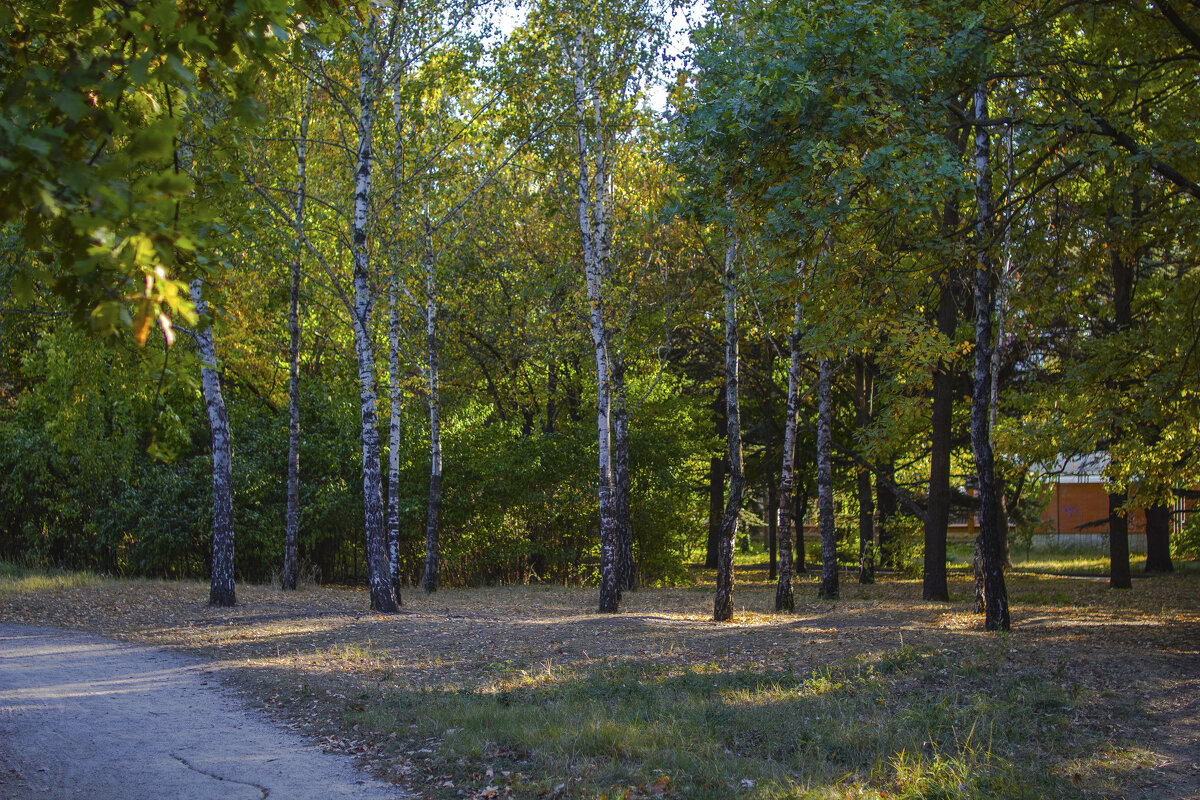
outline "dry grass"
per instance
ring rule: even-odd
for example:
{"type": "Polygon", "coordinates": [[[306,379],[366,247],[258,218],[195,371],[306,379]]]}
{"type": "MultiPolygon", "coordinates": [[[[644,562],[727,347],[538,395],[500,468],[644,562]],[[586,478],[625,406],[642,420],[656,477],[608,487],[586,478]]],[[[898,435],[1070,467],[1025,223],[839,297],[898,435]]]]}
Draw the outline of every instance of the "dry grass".
{"type": "Polygon", "coordinates": [[[800,582],[795,615],[770,614],[773,593],[759,572],[745,571],[734,597],[740,608],[733,624],[713,624],[709,587],[643,590],[627,595],[619,616],[594,614],[596,591],[532,586],[406,593],[402,615],[387,617],[367,612],[365,591],[318,587],[288,594],[263,586],[240,586],[238,608],[210,609],[201,583],[114,580],[65,575],[47,577],[0,569],[0,620],[84,629],[201,655],[254,700],[327,746],[356,754],[372,770],[426,797],[856,797],[1196,797],[1200,793],[1200,573],[1137,580],[1131,592],[1112,592],[1104,579],[1017,574],[1010,581],[1015,630],[1009,635],[986,634],[966,604],[969,587],[964,575],[951,580],[956,603],[921,604],[919,581],[891,579],[863,588],[847,579],[837,603],[817,602],[812,578],[800,582]]]}

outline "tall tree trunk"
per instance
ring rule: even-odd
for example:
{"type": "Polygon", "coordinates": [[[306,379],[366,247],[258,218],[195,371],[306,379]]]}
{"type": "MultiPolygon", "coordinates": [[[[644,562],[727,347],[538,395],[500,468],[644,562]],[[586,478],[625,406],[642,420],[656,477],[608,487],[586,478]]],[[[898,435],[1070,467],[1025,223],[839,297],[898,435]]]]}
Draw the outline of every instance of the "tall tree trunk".
{"type": "MultiPolygon", "coordinates": [[[[794,611],[793,570],[793,486],[794,482],[800,371],[801,365],[800,340],[802,321],[802,307],[798,297],[793,303],[793,327],[789,338],[790,354],[788,369],[788,390],[784,428],[781,474],[778,493],[779,509],[779,572],[775,601],[775,612],[794,611]]],[[[801,536],[796,539],[802,564],[803,558],[803,544],[801,536]]],[[[795,519],[795,527],[800,530],[802,519],[795,519]]]]}
{"type": "Polygon", "coordinates": [[[978,538],[985,599],[985,629],[990,630],[1008,630],[1011,624],[1004,576],[1000,528],[1002,507],[997,488],[990,428],[992,321],[994,302],[995,275],[989,251],[993,232],[987,90],[983,83],[975,90],[975,151],[977,216],[976,231],[978,249],[975,288],[975,368],[970,427],[980,494],[980,532],[978,538]]]}
{"type": "MultiPolygon", "coordinates": [[[[1118,231],[1115,211],[1110,208],[1108,213],[1110,270],[1110,276],[1112,281],[1115,334],[1120,336],[1129,332],[1132,326],[1132,305],[1134,290],[1134,270],[1125,255],[1120,235],[1118,231]]],[[[1116,509],[1124,505],[1127,498],[1124,493],[1110,493],[1109,538],[1110,560],[1110,588],[1127,589],[1132,587],[1129,563],[1128,521],[1125,512],[1117,513],[1116,509]]],[[[1117,425],[1112,434],[1112,441],[1118,441],[1122,435],[1121,427],[1117,425]]]]}
{"type": "Polygon", "coordinates": [[[810,505],[806,482],[797,478],[794,484],[793,495],[795,543],[794,566],[796,574],[804,574],[808,573],[805,532],[807,513],[810,505]]]}
{"type": "MultiPolygon", "coordinates": [[[[388,428],[388,467],[386,537],[391,588],[396,604],[402,605],[402,583],[399,558],[400,520],[399,508],[400,486],[400,458],[403,399],[400,356],[401,316],[398,296],[401,260],[400,237],[396,237],[392,254],[391,274],[388,285],[389,320],[388,326],[389,407],[388,428]]],[[[404,57],[398,50],[392,76],[392,111],[395,134],[393,161],[393,191],[397,230],[403,230],[405,226],[400,195],[404,177],[404,107],[403,103],[404,57]]],[[[403,11],[403,0],[394,0],[393,14],[400,15],[403,11]]]]}
{"type": "Polygon", "coordinates": [[[1173,571],[1173,565],[1170,554],[1170,523],[1171,509],[1167,503],[1158,502],[1145,510],[1147,553],[1145,571],[1149,573],[1168,573],[1173,571]]]}
{"type": "Polygon", "coordinates": [[[233,524],[232,463],[228,417],[221,390],[211,321],[205,322],[208,306],[202,295],[203,280],[198,278],[190,283],[190,294],[198,315],[202,318],[194,337],[202,366],[201,377],[202,392],[210,425],[212,453],[213,519],[212,560],[209,605],[229,607],[236,604],[234,565],[235,544],[233,524]]]}
{"type": "Polygon", "coordinates": [[[877,531],[879,546],[879,562],[882,567],[895,570],[900,566],[899,544],[897,540],[895,525],[898,509],[898,501],[891,485],[895,480],[895,461],[890,458],[881,465],[881,479],[876,480],[876,507],[878,516],[877,531]]]}
{"type": "MultiPolygon", "coordinates": [[[[950,469],[952,442],[954,376],[950,361],[942,359],[933,373],[931,398],[930,465],[926,514],[923,524],[924,543],[922,596],[925,601],[945,601],[949,599],[946,568],[950,494],[950,469]]],[[[954,286],[960,275],[959,256],[951,256],[939,285],[936,325],[939,334],[954,344],[958,318],[954,286]]],[[[959,116],[967,113],[966,100],[955,100],[955,108],[948,111],[947,144],[960,159],[965,155],[969,128],[959,125],[959,116]]],[[[958,199],[950,199],[943,204],[940,225],[943,236],[949,241],[958,234],[961,223],[958,199]]]]}
{"type": "MultiPolygon", "coordinates": [[[[950,470],[953,410],[953,373],[949,362],[941,361],[932,376],[932,410],[930,439],[931,449],[926,518],[924,524],[923,600],[944,601],[949,599],[946,568],[950,491],[950,470]]],[[[951,273],[943,278],[939,291],[937,325],[939,333],[953,341],[957,320],[951,273]]]]}
{"type": "Polygon", "coordinates": [[[613,398],[614,470],[614,509],[616,517],[618,583],[622,591],[636,589],[636,583],[632,547],[630,496],[630,464],[629,415],[626,396],[625,365],[622,357],[618,355],[612,358],[613,398]]]}
{"type": "MultiPolygon", "coordinates": [[[[729,494],[722,523],[718,565],[716,594],[714,601],[714,621],[731,621],[733,614],[732,594],[734,581],[733,566],[733,553],[744,492],[744,478],[741,442],[738,373],[737,273],[736,268],[739,246],[731,221],[727,228],[727,240],[724,280],[725,302],[725,375],[727,419],[728,457],[730,476],[729,494]]],[[[732,204],[727,201],[726,207],[729,211],[732,204]]]]}
{"type": "Polygon", "coordinates": [[[832,400],[832,363],[827,357],[820,361],[818,385],[817,470],[818,505],[822,558],[822,571],[818,597],[822,599],[837,599],[839,591],[839,580],[836,549],[837,543],[834,514],[832,468],[832,421],[833,417],[832,400]]]}
{"type": "Polygon", "coordinates": [[[384,613],[396,612],[397,608],[392,591],[384,520],[374,356],[371,333],[372,300],[367,243],[367,230],[372,163],[372,139],[374,123],[374,106],[378,89],[375,71],[375,19],[372,15],[364,34],[360,59],[360,113],[352,226],[354,305],[352,321],[359,383],[364,503],[364,535],[368,578],[372,610],[384,613]]]}
{"type": "Polygon", "coordinates": [[[777,486],[768,476],[767,483],[767,496],[766,500],[767,514],[769,570],[768,581],[775,581],[777,577],[777,534],[779,510],[778,503],[777,486]]]}
{"type": "Polygon", "coordinates": [[[725,470],[725,457],[714,457],[710,459],[709,482],[709,502],[708,531],[705,564],[706,568],[716,568],[719,562],[720,534],[724,508],[725,470]]]}
{"type": "MultiPolygon", "coordinates": [[[[859,557],[860,565],[859,580],[860,584],[873,584],[875,571],[875,530],[874,501],[871,482],[871,474],[867,469],[859,467],[856,471],[857,492],[859,504],[859,557]]],[[[855,363],[856,371],[855,394],[856,425],[860,434],[864,433],[871,423],[873,386],[872,373],[864,357],[858,356],[855,363]]]]}
{"type": "Polygon", "coordinates": [[[1108,495],[1109,507],[1109,520],[1110,589],[1130,589],[1132,585],[1129,560],[1128,519],[1127,512],[1123,507],[1127,499],[1126,494],[1118,490],[1111,490],[1108,495]]]}
{"type": "Polygon", "coordinates": [[[281,589],[296,590],[298,575],[299,484],[300,418],[299,355],[301,332],[299,314],[299,305],[306,199],[307,138],[309,125],[311,101],[311,80],[306,85],[297,146],[298,179],[295,206],[294,227],[297,232],[290,276],[289,311],[289,418],[284,561],[281,576],[281,589]]]}
{"type": "Polygon", "coordinates": [[[425,569],[422,586],[428,594],[438,589],[440,507],[442,500],[442,458],[440,414],[439,350],[436,332],[437,300],[436,287],[436,258],[432,248],[430,221],[425,216],[425,263],[426,303],[424,317],[426,333],[427,387],[430,427],[430,473],[426,525],[426,552],[425,569]]]}
{"type": "Polygon", "coordinates": [[[590,96],[583,56],[583,42],[582,35],[576,37],[574,49],[569,54],[574,63],[574,101],[576,113],[577,183],[577,217],[581,234],[589,312],[589,321],[596,368],[597,402],[596,418],[598,447],[598,495],[600,518],[601,560],[601,579],[599,612],[615,613],[619,610],[620,588],[617,571],[617,532],[610,434],[610,381],[608,357],[609,338],[603,301],[603,283],[605,271],[601,251],[606,234],[599,225],[606,212],[606,204],[596,199],[597,186],[607,180],[602,150],[598,154],[595,182],[590,179],[589,157],[591,152],[587,131],[587,104],[590,96]]]}
{"type": "Polygon", "coordinates": [[[396,605],[402,605],[401,580],[399,557],[400,516],[399,512],[400,478],[401,418],[403,400],[399,342],[400,334],[400,310],[397,290],[398,276],[394,269],[388,288],[389,318],[388,332],[389,396],[389,433],[386,538],[387,542],[390,580],[396,605]]]}

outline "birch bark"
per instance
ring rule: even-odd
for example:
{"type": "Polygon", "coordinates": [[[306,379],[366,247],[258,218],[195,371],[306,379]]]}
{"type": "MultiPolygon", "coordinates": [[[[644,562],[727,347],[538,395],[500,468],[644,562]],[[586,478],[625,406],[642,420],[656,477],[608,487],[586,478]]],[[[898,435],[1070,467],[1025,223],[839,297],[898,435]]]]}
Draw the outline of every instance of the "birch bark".
{"type": "Polygon", "coordinates": [[[356,155],[355,189],[352,223],[354,305],[352,319],[359,382],[364,504],[364,533],[368,578],[372,610],[387,613],[398,611],[392,591],[384,520],[374,355],[371,333],[372,301],[367,233],[373,152],[372,147],[375,105],[378,89],[374,41],[376,24],[373,14],[363,35],[360,60],[358,145],[356,155]]]}
{"type": "Polygon", "coordinates": [[[298,573],[299,489],[300,411],[299,364],[300,335],[299,301],[307,186],[307,141],[311,102],[311,80],[306,85],[297,146],[297,185],[294,224],[297,233],[291,267],[289,301],[289,407],[287,486],[287,498],[284,559],[281,577],[281,589],[296,590],[298,573]]]}
{"type": "Polygon", "coordinates": [[[817,476],[819,522],[822,556],[822,573],[818,596],[822,599],[837,599],[839,591],[839,580],[836,549],[836,533],[834,516],[832,473],[832,362],[827,358],[820,361],[818,384],[817,476]]]}
{"type": "Polygon", "coordinates": [[[793,324],[790,338],[790,358],[788,370],[788,390],[781,473],[778,496],[779,504],[779,572],[775,602],[775,611],[794,611],[793,572],[793,492],[799,399],[799,384],[801,363],[800,340],[802,321],[802,309],[799,297],[793,303],[793,324]]]}
{"type": "MultiPolygon", "coordinates": [[[[210,324],[198,326],[194,338],[202,366],[201,377],[202,393],[210,426],[212,453],[213,516],[212,559],[209,605],[233,607],[236,603],[234,570],[234,549],[231,445],[227,412],[223,398],[215,353],[213,330],[210,324]]],[[[197,313],[202,319],[208,314],[208,305],[202,296],[203,280],[199,277],[190,283],[190,293],[197,313]]]]}
{"type": "Polygon", "coordinates": [[[714,601],[714,621],[731,621],[733,614],[732,594],[734,582],[733,555],[744,489],[743,460],[740,433],[740,416],[738,370],[737,274],[736,265],[740,247],[731,222],[727,227],[727,242],[724,278],[725,308],[725,374],[727,421],[729,480],[729,494],[725,508],[719,545],[716,595],[714,601]]]}
{"type": "Polygon", "coordinates": [[[594,94],[587,85],[583,49],[583,38],[581,34],[575,40],[573,48],[563,48],[572,63],[573,74],[577,168],[577,218],[581,235],[589,313],[588,317],[595,362],[597,391],[598,491],[601,549],[601,582],[599,610],[603,613],[615,613],[619,610],[620,588],[617,571],[618,532],[615,509],[610,431],[610,382],[608,352],[608,337],[603,300],[603,283],[605,267],[601,260],[601,246],[605,238],[598,225],[605,213],[605,205],[596,201],[594,192],[603,177],[603,159],[597,166],[597,174],[593,182],[589,165],[592,150],[587,131],[589,97],[594,94]]]}
{"type": "MultiPolygon", "coordinates": [[[[387,539],[390,579],[394,597],[398,605],[402,604],[399,552],[399,499],[402,396],[402,378],[400,366],[400,345],[401,323],[398,290],[401,253],[400,238],[397,237],[392,255],[392,268],[388,291],[389,315],[388,336],[389,356],[389,443],[388,456],[387,539]]],[[[404,56],[398,51],[392,75],[392,108],[395,137],[393,171],[393,185],[397,198],[395,204],[397,230],[403,230],[404,224],[399,198],[404,176],[404,123],[403,102],[404,56]]],[[[403,13],[403,3],[398,0],[394,5],[393,13],[398,16],[403,13]]]]}
{"type": "Polygon", "coordinates": [[[440,504],[442,499],[442,450],[440,434],[439,353],[436,331],[437,302],[436,285],[436,259],[432,244],[432,232],[427,214],[423,219],[425,239],[425,282],[426,288],[424,321],[426,329],[427,388],[430,425],[430,478],[426,525],[426,558],[423,588],[426,592],[435,592],[438,586],[440,504]]]}
{"type": "Polygon", "coordinates": [[[989,249],[993,232],[993,221],[988,102],[986,85],[981,83],[975,90],[974,101],[976,126],[975,141],[977,264],[975,278],[975,367],[970,425],[971,442],[976,464],[980,498],[980,532],[977,540],[983,583],[985,607],[985,629],[990,630],[1008,630],[1011,624],[1004,577],[1000,533],[1001,500],[998,496],[990,427],[992,322],[995,300],[995,276],[989,249]]]}

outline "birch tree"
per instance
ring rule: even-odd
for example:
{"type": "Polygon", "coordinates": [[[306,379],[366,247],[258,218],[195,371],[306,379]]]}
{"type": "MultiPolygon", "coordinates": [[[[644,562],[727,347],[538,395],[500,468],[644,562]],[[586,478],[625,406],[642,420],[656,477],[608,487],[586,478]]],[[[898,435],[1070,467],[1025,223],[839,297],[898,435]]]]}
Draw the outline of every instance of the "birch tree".
{"type": "MultiPolygon", "coordinates": [[[[740,247],[732,218],[726,224],[726,249],[724,267],[725,392],[728,448],[729,492],[725,507],[719,544],[716,590],[714,602],[714,621],[730,621],[733,615],[732,595],[734,582],[733,555],[745,485],[741,440],[741,428],[738,377],[739,359],[737,305],[737,265],[740,254],[740,247]]],[[[733,204],[727,200],[726,211],[732,216],[733,204]]]]}
{"type": "Polygon", "coordinates": [[[193,337],[201,364],[201,387],[210,429],[212,454],[212,558],[209,604],[217,606],[232,606],[236,604],[234,565],[235,546],[233,519],[232,462],[228,415],[221,389],[211,318],[208,313],[208,305],[203,296],[203,278],[195,278],[190,285],[190,296],[200,320],[193,337]]]}
{"type": "Polygon", "coordinates": [[[839,591],[839,579],[836,548],[837,544],[834,514],[832,466],[832,436],[833,414],[832,387],[833,365],[831,359],[825,357],[820,360],[818,383],[817,474],[819,526],[821,543],[822,563],[821,578],[818,593],[819,599],[837,599],[839,591]]]}
{"type": "MultiPolygon", "coordinates": [[[[801,328],[803,319],[801,302],[798,293],[793,302],[793,319],[789,342],[789,349],[787,402],[781,472],[778,495],[779,504],[779,573],[775,601],[775,611],[794,611],[793,572],[793,494],[799,401],[799,387],[802,357],[800,346],[801,328]]],[[[803,519],[795,518],[796,531],[801,531],[803,519]]],[[[803,547],[802,538],[797,536],[795,540],[799,548],[803,547]]],[[[802,278],[802,270],[798,268],[798,275],[802,278]]]]}
{"type": "Polygon", "coordinates": [[[1011,625],[1003,569],[1003,558],[999,526],[1008,523],[1001,518],[1001,499],[998,495],[991,437],[991,377],[992,319],[995,301],[995,276],[990,252],[994,230],[990,157],[990,136],[987,86],[982,81],[974,91],[975,148],[974,156],[977,214],[975,227],[977,258],[975,277],[975,364],[970,429],[972,449],[975,457],[980,503],[980,532],[977,539],[983,579],[985,610],[985,628],[989,630],[1008,630],[1011,625]]]}
{"type": "MultiPolygon", "coordinates": [[[[289,357],[288,447],[286,489],[285,549],[280,586],[286,590],[293,590],[297,587],[299,524],[300,511],[299,504],[300,411],[299,360],[301,328],[299,314],[299,305],[304,247],[303,235],[296,235],[290,273],[288,330],[289,334],[289,357]]],[[[310,80],[305,83],[304,97],[296,146],[297,160],[297,184],[294,206],[294,229],[304,231],[307,188],[307,143],[311,105],[312,84],[310,80]]]]}

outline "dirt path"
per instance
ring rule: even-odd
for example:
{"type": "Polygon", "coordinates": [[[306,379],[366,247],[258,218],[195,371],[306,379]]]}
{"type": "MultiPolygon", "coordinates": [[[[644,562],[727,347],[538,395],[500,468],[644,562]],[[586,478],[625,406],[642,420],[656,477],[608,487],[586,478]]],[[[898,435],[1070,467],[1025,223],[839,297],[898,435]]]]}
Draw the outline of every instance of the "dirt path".
{"type": "Polygon", "coordinates": [[[405,796],[357,771],[349,758],[323,753],[296,735],[282,731],[225,694],[202,662],[147,647],[119,643],[92,635],[53,629],[0,624],[0,798],[87,798],[91,800],[260,800],[265,798],[387,800],[405,796]]]}

